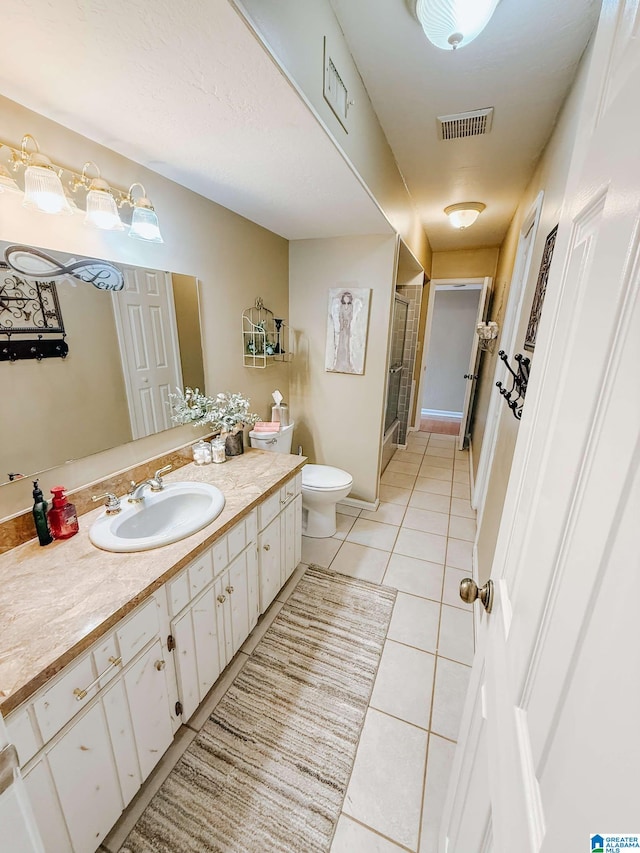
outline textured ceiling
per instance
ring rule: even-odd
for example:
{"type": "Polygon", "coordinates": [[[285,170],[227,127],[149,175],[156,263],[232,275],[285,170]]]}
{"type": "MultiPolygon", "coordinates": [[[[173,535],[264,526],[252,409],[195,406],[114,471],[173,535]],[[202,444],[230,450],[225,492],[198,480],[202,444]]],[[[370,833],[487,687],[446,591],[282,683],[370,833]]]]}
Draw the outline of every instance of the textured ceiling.
{"type": "MultiPolygon", "coordinates": [[[[362,185],[228,0],[6,0],[2,3],[3,44],[0,54],[0,91],[8,97],[112,149],[290,239],[391,231],[390,227],[362,185]]],[[[491,23],[474,43],[453,53],[431,47],[414,15],[410,0],[331,0],[393,152],[435,250],[499,244],[549,135],[597,17],[600,0],[501,0],[491,23]],[[487,137],[439,142],[435,116],[494,105],[494,127],[487,137]],[[488,205],[474,227],[463,233],[452,230],[443,212],[444,206],[469,199],[488,205]]]]}
{"type": "Polygon", "coordinates": [[[473,43],[456,51],[443,51],[429,44],[408,0],[330,0],[377,114],[434,249],[439,250],[500,244],[522,193],[551,132],[559,110],[575,75],[577,65],[597,20],[600,0],[501,0],[489,25],[473,43]],[[442,142],[438,138],[436,116],[495,106],[493,128],[487,136],[442,142]],[[451,228],[443,212],[444,206],[465,201],[482,201],[488,207],[472,228],[462,234],[451,228]]]}
{"type": "Polygon", "coordinates": [[[3,45],[0,55],[0,93],[290,239],[368,233],[391,233],[391,228],[357,178],[235,10],[226,0],[4,0],[2,7],[3,45]]]}

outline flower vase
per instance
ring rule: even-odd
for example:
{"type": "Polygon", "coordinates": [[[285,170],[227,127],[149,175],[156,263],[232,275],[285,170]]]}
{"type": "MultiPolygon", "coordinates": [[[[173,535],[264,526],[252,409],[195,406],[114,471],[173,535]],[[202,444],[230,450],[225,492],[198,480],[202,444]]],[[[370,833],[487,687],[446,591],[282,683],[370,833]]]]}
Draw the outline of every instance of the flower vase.
{"type": "Polygon", "coordinates": [[[243,431],[241,430],[234,434],[227,435],[225,441],[225,455],[231,457],[243,454],[244,450],[243,443],[243,431]]]}

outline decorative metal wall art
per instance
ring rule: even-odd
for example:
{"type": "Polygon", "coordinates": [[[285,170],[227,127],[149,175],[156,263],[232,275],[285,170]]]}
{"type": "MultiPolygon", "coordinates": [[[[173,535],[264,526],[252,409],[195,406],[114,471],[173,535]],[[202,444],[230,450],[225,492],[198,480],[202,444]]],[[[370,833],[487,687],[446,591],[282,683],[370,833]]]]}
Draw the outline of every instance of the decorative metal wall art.
{"type": "Polygon", "coordinates": [[[558,226],[557,224],[546,238],[545,245],[535,291],[528,325],[525,337],[524,348],[530,351],[534,350],[543,303],[545,296],[550,267],[554,250],[558,226]]]}
{"type": "Polygon", "coordinates": [[[499,350],[499,357],[504,363],[511,376],[511,386],[508,390],[500,381],[496,383],[501,395],[504,397],[515,418],[520,421],[522,415],[523,405],[526,394],[530,368],[530,359],[521,354],[517,354],[513,357],[517,364],[517,368],[514,372],[508,361],[509,357],[503,350],[499,350]]]}
{"type": "Polygon", "coordinates": [[[103,260],[88,258],[70,260],[67,264],[60,263],[57,259],[36,248],[22,245],[10,245],[5,251],[5,262],[7,266],[19,274],[33,278],[44,278],[51,279],[72,277],[82,282],[91,284],[98,289],[109,291],[121,291],[124,286],[124,277],[122,271],[113,264],[103,260]]]}

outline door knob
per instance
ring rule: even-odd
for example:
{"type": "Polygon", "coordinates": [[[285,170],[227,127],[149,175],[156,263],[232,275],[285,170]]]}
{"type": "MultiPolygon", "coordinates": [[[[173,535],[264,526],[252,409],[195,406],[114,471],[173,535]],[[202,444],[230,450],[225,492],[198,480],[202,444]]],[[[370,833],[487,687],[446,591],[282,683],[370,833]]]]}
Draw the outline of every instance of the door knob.
{"type": "Polygon", "coordinates": [[[226,602],[226,596],[223,594],[219,594],[217,597],[217,601],[222,604],[225,600],[226,602]]]}
{"type": "Polygon", "coordinates": [[[467,603],[471,604],[479,598],[483,605],[487,613],[491,612],[493,602],[494,586],[492,580],[488,580],[482,588],[479,588],[474,580],[470,578],[464,578],[460,583],[460,598],[467,603]]]}

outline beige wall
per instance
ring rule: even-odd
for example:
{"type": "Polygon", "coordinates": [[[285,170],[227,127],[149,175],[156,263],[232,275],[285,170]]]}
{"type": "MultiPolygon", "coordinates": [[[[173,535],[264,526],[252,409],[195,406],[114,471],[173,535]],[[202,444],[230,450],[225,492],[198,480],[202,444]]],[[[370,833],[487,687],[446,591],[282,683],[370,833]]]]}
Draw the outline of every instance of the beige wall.
{"type": "Polygon", "coordinates": [[[386,362],[396,258],[396,238],[374,236],[332,239],[295,241],[290,244],[290,299],[291,321],[295,339],[295,356],[291,365],[290,404],[292,417],[295,421],[294,446],[302,444],[304,453],[313,462],[332,465],[348,471],[355,479],[351,497],[369,501],[376,501],[387,371],[386,362]],[[325,371],[325,356],[328,289],[348,284],[353,287],[372,288],[364,375],[337,374],[325,371]]]}
{"type": "MultiPolygon", "coordinates": [[[[530,272],[526,284],[521,315],[519,319],[514,353],[520,352],[531,357],[533,370],[535,363],[535,354],[524,350],[523,345],[546,236],[557,223],[562,205],[579,123],[583,120],[582,104],[590,56],[589,50],[583,59],[574,86],[562,110],[556,127],[532,179],[523,195],[502,246],[495,278],[494,294],[490,319],[495,320],[502,326],[507,305],[521,226],[540,191],[544,191],[540,221],[535,241],[530,272]]],[[[489,578],[518,430],[518,422],[504,403],[500,410],[495,455],[489,478],[487,495],[479,529],[477,546],[479,579],[482,583],[489,578]]],[[[483,358],[472,431],[473,458],[476,471],[484,438],[491,395],[499,393],[495,386],[495,372],[500,344],[499,340],[493,354],[487,353],[483,358]]]]}
{"type": "Polygon", "coordinates": [[[250,19],[288,75],[300,89],[365,183],[393,226],[411,249],[426,271],[431,267],[431,251],[428,240],[353,60],[329,0],[315,0],[311,3],[301,3],[297,0],[243,0],[239,10],[248,12],[250,19]],[[354,103],[348,114],[348,134],[337,119],[323,95],[324,37],[329,44],[330,53],[354,103]]]}
{"type": "Polygon", "coordinates": [[[473,278],[490,276],[495,277],[500,251],[499,247],[492,247],[439,252],[433,252],[431,271],[431,278],[473,278]]]}
{"type": "MultiPolygon", "coordinates": [[[[3,141],[18,147],[25,132],[35,135],[43,152],[62,164],[79,171],[88,159],[97,162],[105,179],[117,187],[128,188],[134,181],[141,181],[159,216],[165,244],[148,244],[128,238],[126,232],[110,234],[84,227],[81,216],[67,217],[46,216],[20,208],[8,216],[0,195],[0,239],[192,275],[200,280],[206,391],[210,393],[225,390],[241,391],[250,397],[253,409],[265,416],[269,413],[270,392],[277,386],[288,397],[288,366],[278,365],[263,371],[242,367],[241,312],[260,296],[279,317],[288,315],[288,241],[101,146],[6,99],[0,98],[0,121],[3,141]]],[[[197,434],[191,427],[165,433],[54,471],[41,477],[45,490],[58,480],[71,489],[185,442],[197,434]]],[[[30,482],[17,482],[0,487],[0,518],[31,505],[30,482]]],[[[20,413],[3,404],[2,414],[16,430],[20,427],[20,413]]],[[[0,386],[6,390],[11,365],[0,364],[0,386]]]]}

